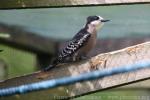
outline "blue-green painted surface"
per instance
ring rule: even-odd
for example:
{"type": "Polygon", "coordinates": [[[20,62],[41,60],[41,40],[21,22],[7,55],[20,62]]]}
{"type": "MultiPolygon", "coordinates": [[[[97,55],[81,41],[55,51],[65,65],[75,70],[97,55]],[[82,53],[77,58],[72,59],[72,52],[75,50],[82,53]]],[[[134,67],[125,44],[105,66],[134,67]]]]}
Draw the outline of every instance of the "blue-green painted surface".
{"type": "MultiPolygon", "coordinates": [[[[85,18],[90,15],[100,15],[105,18],[110,19],[111,19],[111,22],[107,23],[101,31],[99,35],[99,37],[103,38],[107,38],[111,37],[115,38],[127,36],[131,36],[150,35],[150,5],[123,5],[121,6],[107,6],[87,7],[57,8],[35,9],[10,10],[0,10],[0,22],[2,22],[13,25],[18,25],[23,27],[27,30],[35,32],[40,35],[45,36],[52,37],[58,39],[68,39],[72,37],[84,24],[85,22],[85,18]]],[[[29,67],[34,65],[35,61],[34,60],[35,58],[31,55],[23,54],[18,51],[16,51],[20,53],[17,53],[13,51],[15,50],[10,51],[10,48],[5,47],[1,46],[5,51],[1,53],[1,58],[2,58],[8,63],[9,69],[9,77],[14,77],[14,76],[33,71],[33,67],[29,67]],[[22,57],[24,58],[19,58],[22,57]]],[[[99,92],[90,95],[77,98],[74,100],[83,100],[87,99],[91,100],[91,98],[98,98],[97,100],[101,99],[108,100],[120,100],[120,98],[127,96],[126,100],[130,97],[136,96],[137,95],[141,97],[144,96],[148,96],[149,92],[145,91],[138,91],[134,90],[136,91],[113,91],[99,92]]],[[[33,100],[35,98],[40,100],[44,98],[46,100],[46,94],[45,93],[43,97],[40,91],[39,96],[32,95],[34,94],[24,95],[24,97],[23,98],[19,96],[15,96],[8,98],[1,98],[4,100],[14,100],[19,99],[24,100],[29,99],[33,100]]],[[[47,98],[47,100],[49,100],[49,98],[47,98]]]]}
{"type": "Polygon", "coordinates": [[[107,23],[102,29],[99,33],[101,34],[97,35],[102,38],[114,37],[118,37],[144,35],[150,34],[150,5],[146,4],[148,5],[132,5],[112,6],[107,6],[87,7],[81,7],[61,8],[53,8],[35,9],[31,9],[11,10],[0,10],[0,22],[2,22],[14,25],[19,25],[30,31],[36,32],[36,33],[41,35],[44,36],[52,37],[58,39],[66,39],[70,38],[83,26],[85,22],[85,18],[90,15],[100,15],[103,17],[111,20],[111,22],[107,23]]]}

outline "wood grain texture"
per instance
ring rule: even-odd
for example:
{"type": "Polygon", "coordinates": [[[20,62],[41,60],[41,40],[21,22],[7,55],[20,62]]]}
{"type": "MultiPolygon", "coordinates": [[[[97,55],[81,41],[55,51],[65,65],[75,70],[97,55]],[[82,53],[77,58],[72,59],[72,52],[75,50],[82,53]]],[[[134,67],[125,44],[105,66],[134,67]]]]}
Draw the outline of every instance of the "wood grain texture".
{"type": "Polygon", "coordinates": [[[57,7],[62,6],[60,7],[65,6],[77,6],[92,5],[110,5],[114,4],[112,5],[117,4],[115,5],[119,4],[121,5],[122,4],[137,4],[146,3],[150,3],[150,0],[31,0],[33,1],[24,0],[20,1],[16,0],[11,1],[13,0],[1,0],[0,7],[1,9],[10,8],[21,8],[36,7],[57,7]]]}
{"type": "MultiPolygon", "coordinates": [[[[141,44],[133,46],[120,50],[103,54],[100,54],[86,61],[78,62],[79,63],[74,63],[59,65],[50,71],[48,72],[38,72],[28,75],[18,77],[10,79],[0,82],[0,88],[2,88],[14,86],[36,82],[40,81],[45,80],[63,77],[68,76],[73,76],[88,72],[95,70],[100,70],[104,69],[117,67],[125,65],[132,64],[136,62],[146,60],[150,61],[150,50],[149,52],[150,46],[150,42],[146,42],[141,44]]],[[[21,97],[32,96],[38,95],[51,98],[55,99],[61,97],[61,96],[70,97],[82,95],[96,91],[101,91],[106,89],[115,87],[120,86],[142,80],[150,78],[150,69],[143,69],[137,71],[121,74],[111,76],[102,78],[103,79],[99,79],[92,81],[88,81],[71,85],[59,87],[57,88],[34,92],[24,95],[20,95],[21,97]],[[50,97],[49,95],[45,94],[50,94],[50,97]]]]}

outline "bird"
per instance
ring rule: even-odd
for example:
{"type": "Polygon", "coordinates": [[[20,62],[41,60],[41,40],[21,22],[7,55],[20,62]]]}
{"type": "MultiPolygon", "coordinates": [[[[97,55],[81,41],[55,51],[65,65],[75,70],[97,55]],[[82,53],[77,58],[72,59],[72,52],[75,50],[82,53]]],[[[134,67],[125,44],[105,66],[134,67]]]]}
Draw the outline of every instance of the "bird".
{"type": "Polygon", "coordinates": [[[87,54],[95,47],[97,39],[97,34],[98,30],[100,30],[104,24],[104,23],[110,21],[106,19],[105,19],[100,16],[92,15],[94,16],[88,16],[86,20],[86,23],[83,28],[80,29],[70,41],[68,41],[67,45],[63,47],[63,49],[59,52],[57,57],[56,58],[53,62],[52,64],[45,68],[44,69],[43,71],[48,71],[56,66],[60,63],[64,63],[65,62],[82,60],[87,58],[87,54]]]}

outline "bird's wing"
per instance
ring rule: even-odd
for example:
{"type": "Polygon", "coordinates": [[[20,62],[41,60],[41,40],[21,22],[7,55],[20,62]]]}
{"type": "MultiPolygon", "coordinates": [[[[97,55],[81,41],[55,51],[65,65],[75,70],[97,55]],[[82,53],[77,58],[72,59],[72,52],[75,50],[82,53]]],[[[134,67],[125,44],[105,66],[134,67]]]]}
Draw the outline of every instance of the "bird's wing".
{"type": "Polygon", "coordinates": [[[58,56],[58,60],[61,61],[65,58],[71,56],[78,50],[87,43],[88,39],[90,38],[90,34],[89,33],[83,34],[82,33],[77,35],[68,43],[68,44],[60,53],[58,56]]]}

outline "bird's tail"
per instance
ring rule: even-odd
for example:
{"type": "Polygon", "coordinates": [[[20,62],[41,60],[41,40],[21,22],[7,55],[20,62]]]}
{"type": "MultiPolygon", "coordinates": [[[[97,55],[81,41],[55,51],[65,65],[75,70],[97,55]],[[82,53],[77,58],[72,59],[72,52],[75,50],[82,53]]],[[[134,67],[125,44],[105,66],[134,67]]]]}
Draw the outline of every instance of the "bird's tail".
{"type": "Polygon", "coordinates": [[[54,64],[50,65],[42,70],[45,72],[48,71],[55,67],[57,65],[52,65],[54,64]]]}
{"type": "Polygon", "coordinates": [[[53,64],[51,64],[47,67],[43,69],[44,72],[49,71],[53,68],[57,66],[58,62],[58,60],[56,59],[51,63],[53,64]]]}

